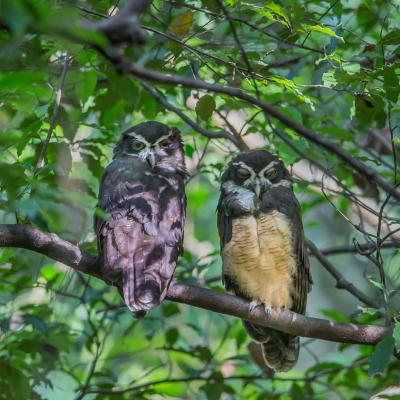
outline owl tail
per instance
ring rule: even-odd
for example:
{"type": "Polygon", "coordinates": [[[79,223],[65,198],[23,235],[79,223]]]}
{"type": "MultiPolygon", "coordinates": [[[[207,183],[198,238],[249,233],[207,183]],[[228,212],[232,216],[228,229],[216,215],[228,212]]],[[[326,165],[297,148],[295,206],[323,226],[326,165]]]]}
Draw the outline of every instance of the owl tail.
{"type": "Polygon", "coordinates": [[[298,361],[300,345],[299,337],[278,332],[281,337],[277,341],[273,334],[267,343],[262,343],[262,349],[265,362],[271,368],[278,372],[287,372],[294,368],[298,361]]]}
{"type": "Polygon", "coordinates": [[[277,372],[287,372],[294,368],[298,361],[300,346],[299,337],[295,336],[279,331],[250,323],[246,321],[242,321],[244,328],[251,338],[262,345],[263,356],[267,366],[273,369],[277,372]]]}

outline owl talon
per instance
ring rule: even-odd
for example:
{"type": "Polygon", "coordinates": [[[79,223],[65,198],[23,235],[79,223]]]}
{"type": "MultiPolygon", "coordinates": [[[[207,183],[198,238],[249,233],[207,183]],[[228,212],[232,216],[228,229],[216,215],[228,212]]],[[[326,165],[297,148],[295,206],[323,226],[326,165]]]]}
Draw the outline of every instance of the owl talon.
{"type": "Polygon", "coordinates": [[[248,307],[248,312],[250,313],[253,309],[262,304],[260,301],[261,300],[255,300],[251,302],[248,307]]]}
{"type": "Polygon", "coordinates": [[[265,307],[265,311],[267,318],[268,319],[270,315],[271,309],[270,307],[265,307]]]}

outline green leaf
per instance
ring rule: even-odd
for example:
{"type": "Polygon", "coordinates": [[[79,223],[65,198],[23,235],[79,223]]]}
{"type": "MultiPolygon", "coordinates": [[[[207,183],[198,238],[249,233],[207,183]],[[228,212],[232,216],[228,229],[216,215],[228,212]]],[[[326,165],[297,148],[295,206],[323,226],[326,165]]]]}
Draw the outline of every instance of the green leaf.
{"type": "Polygon", "coordinates": [[[364,162],[369,161],[375,163],[376,166],[380,166],[383,164],[381,164],[376,160],[368,158],[368,157],[363,156],[361,157],[356,157],[360,160],[364,162]]]}
{"type": "Polygon", "coordinates": [[[355,55],[352,56],[351,59],[354,59],[367,57],[369,58],[382,57],[382,55],[380,53],[368,51],[364,53],[359,53],[355,55]]]}
{"type": "Polygon", "coordinates": [[[315,108],[313,104],[310,99],[301,93],[300,91],[292,81],[285,78],[279,75],[271,75],[267,77],[269,78],[268,79],[272,80],[285,86],[285,88],[295,93],[298,97],[300,99],[306,103],[309,104],[312,110],[315,111],[315,108]]]}
{"type": "Polygon", "coordinates": [[[378,374],[382,374],[385,367],[389,362],[390,358],[393,354],[394,345],[395,341],[391,332],[380,342],[376,346],[374,351],[372,354],[369,365],[368,373],[370,380],[378,374]]]}
{"type": "Polygon", "coordinates": [[[332,126],[324,126],[317,129],[320,132],[329,134],[336,137],[340,139],[343,139],[347,141],[355,142],[355,139],[353,135],[346,130],[344,129],[332,126]]]}
{"type": "Polygon", "coordinates": [[[166,336],[167,343],[172,347],[176,342],[178,340],[179,334],[178,330],[176,328],[172,328],[167,331],[166,336]]]}
{"type": "Polygon", "coordinates": [[[384,285],[371,276],[367,276],[367,279],[375,286],[381,290],[385,293],[387,293],[387,291],[384,285]]]}
{"type": "MultiPolygon", "coordinates": [[[[332,37],[329,45],[327,50],[327,54],[329,55],[333,55],[335,52],[341,40],[336,37],[332,37]]],[[[342,26],[342,24],[341,22],[336,26],[335,31],[335,35],[339,37],[342,37],[344,33],[342,26]]]]}
{"type": "Polygon", "coordinates": [[[344,43],[345,43],[343,37],[341,37],[337,36],[335,32],[333,32],[330,28],[326,27],[323,27],[319,25],[314,26],[308,25],[304,27],[307,31],[313,31],[321,33],[326,34],[339,40],[344,43]]]}
{"type": "Polygon", "coordinates": [[[195,150],[194,150],[193,146],[192,146],[188,144],[186,145],[185,146],[185,151],[186,155],[190,158],[192,158],[193,154],[195,150]]]}
{"type": "Polygon", "coordinates": [[[233,108],[234,103],[232,97],[229,96],[224,94],[220,94],[220,96],[225,102],[228,107],[233,108]]]}
{"type": "Polygon", "coordinates": [[[163,305],[163,312],[165,317],[169,317],[173,315],[181,313],[180,312],[179,307],[174,303],[169,303],[171,304],[163,305]]]}
{"type": "Polygon", "coordinates": [[[334,320],[334,321],[343,323],[347,323],[350,321],[349,317],[338,311],[331,309],[318,309],[317,311],[323,314],[324,316],[334,320]]]}
{"type": "Polygon", "coordinates": [[[215,109],[216,105],[215,101],[213,97],[209,95],[206,95],[201,97],[197,103],[195,110],[196,110],[197,115],[205,121],[206,121],[211,117],[213,112],[215,109]]]}
{"type": "Polygon", "coordinates": [[[43,319],[36,315],[32,314],[26,314],[22,316],[23,321],[27,324],[31,324],[34,327],[38,329],[44,334],[48,337],[48,330],[47,325],[43,320],[43,319]]]}
{"type": "Polygon", "coordinates": [[[117,120],[122,114],[124,110],[125,104],[126,106],[126,101],[121,99],[115,104],[111,108],[104,111],[103,120],[104,125],[107,127],[112,127],[117,121],[117,120]]]}
{"type": "Polygon", "coordinates": [[[340,73],[338,74],[337,70],[333,69],[330,69],[322,75],[322,79],[325,86],[333,87],[337,85],[338,83],[338,78],[340,75],[340,73]]]}
{"type": "Polygon", "coordinates": [[[12,368],[11,371],[11,375],[10,390],[13,395],[13,399],[31,399],[31,390],[28,378],[20,371],[18,369],[12,368]]]}
{"type": "Polygon", "coordinates": [[[254,11],[270,20],[274,22],[278,22],[286,26],[286,27],[290,27],[289,20],[283,8],[277,4],[270,1],[263,4],[265,5],[263,6],[257,4],[245,3],[240,3],[244,6],[254,11]],[[269,8],[273,12],[284,18],[283,20],[278,18],[266,9],[269,8]]]}
{"type": "Polygon", "coordinates": [[[153,388],[154,392],[164,395],[163,397],[177,398],[187,398],[186,396],[187,392],[185,388],[184,384],[177,382],[164,382],[166,383],[161,383],[154,386],[153,388]]]}
{"type": "Polygon", "coordinates": [[[82,77],[84,77],[84,81],[77,84],[76,86],[76,90],[79,97],[83,104],[85,104],[89,97],[93,94],[97,84],[97,74],[91,71],[89,71],[82,77]]]}
{"type": "Polygon", "coordinates": [[[400,29],[398,29],[396,30],[391,32],[384,36],[378,43],[378,44],[389,45],[396,45],[400,44],[400,29]]]}
{"type": "Polygon", "coordinates": [[[396,322],[393,333],[393,336],[397,350],[398,352],[400,349],[400,323],[398,322],[396,322]]]}
{"type": "Polygon", "coordinates": [[[361,313],[372,315],[372,316],[376,314],[377,313],[385,313],[383,312],[385,311],[374,308],[368,307],[364,307],[358,306],[357,308],[363,312],[361,313]]]}
{"type": "Polygon", "coordinates": [[[40,271],[41,275],[48,281],[50,281],[54,279],[58,274],[58,271],[54,269],[54,264],[50,264],[41,268],[40,271]]]}
{"type": "Polygon", "coordinates": [[[358,63],[344,62],[343,64],[342,62],[342,67],[348,74],[352,75],[360,72],[360,64],[358,63]]]}
{"type": "Polygon", "coordinates": [[[386,98],[394,103],[395,103],[399,100],[398,99],[400,92],[399,90],[393,90],[389,88],[392,87],[397,87],[399,84],[399,79],[396,74],[394,70],[389,73],[384,75],[383,77],[384,79],[384,83],[386,91],[386,98]]]}
{"type": "Polygon", "coordinates": [[[7,317],[9,318],[2,319],[0,323],[0,329],[3,334],[7,334],[5,333],[9,332],[10,328],[11,317],[7,317]]]}
{"type": "Polygon", "coordinates": [[[38,107],[36,107],[34,111],[36,115],[40,120],[44,120],[45,116],[47,112],[47,111],[52,103],[53,102],[50,102],[48,103],[38,107]]]}

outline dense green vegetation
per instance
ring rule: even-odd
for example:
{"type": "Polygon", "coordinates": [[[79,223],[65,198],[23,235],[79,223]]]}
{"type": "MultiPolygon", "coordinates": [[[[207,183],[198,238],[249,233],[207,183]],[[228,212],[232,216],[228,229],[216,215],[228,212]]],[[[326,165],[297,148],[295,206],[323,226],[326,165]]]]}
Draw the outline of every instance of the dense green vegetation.
{"type": "MultiPolygon", "coordinates": [[[[155,0],[140,17],[140,38],[135,18],[127,22],[134,30],[123,37],[126,26],[117,27],[110,45],[110,31],[103,27],[108,15],[117,15],[128,1],[94,1],[0,0],[0,224],[29,224],[45,232],[51,232],[91,253],[97,252],[92,222],[100,178],[121,132],[142,121],[155,120],[178,127],[183,134],[190,177],[187,183],[188,215],[185,232],[185,253],[175,273],[176,280],[223,291],[215,210],[218,201],[220,177],[230,157],[247,148],[264,148],[280,156],[293,174],[296,194],[301,204],[306,234],[319,249],[342,248],[323,252],[337,270],[372,300],[366,305],[347,290],[335,289],[336,281],[311,257],[314,288],[309,297],[308,315],[343,322],[384,325],[385,314],[394,330],[377,347],[334,343],[302,338],[302,352],[297,367],[288,374],[274,374],[258,365],[248,348],[250,341],[238,319],[167,301],[138,322],[124,306],[116,289],[34,251],[10,247],[0,249],[0,399],[155,399],[166,398],[199,399],[365,399],[399,382],[400,369],[395,346],[400,343],[400,333],[393,319],[399,315],[399,277],[398,200],[381,183],[396,187],[400,120],[399,96],[400,50],[400,3],[380,0],[294,1],[235,1],[199,0],[184,2],[155,0]],[[259,97],[324,141],[317,143],[289,124],[257,107],[259,97]],[[252,96],[248,101],[218,89],[223,86],[252,96]],[[166,74],[191,81],[188,85],[168,84],[166,74]],[[214,86],[195,89],[202,80],[214,86]],[[128,69],[129,61],[144,69],[128,69]],[[154,77],[140,71],[157,71],[154,77]]],[[[4,247],[6,233],[0,229],[0,247],[4,247]]]]}

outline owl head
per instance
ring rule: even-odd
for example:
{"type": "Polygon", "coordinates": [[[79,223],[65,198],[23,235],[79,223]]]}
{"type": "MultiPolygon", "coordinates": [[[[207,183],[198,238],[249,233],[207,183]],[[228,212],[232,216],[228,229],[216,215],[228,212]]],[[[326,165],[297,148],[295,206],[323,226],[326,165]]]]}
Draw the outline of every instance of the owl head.
{"type": "Polygon", "coordinates": [[[243,153],[231,160],[226,170],[222,177],[222,186],[226,192],[231,192],[241,188],[246,189],[255,193],[257,197],[263,192],[272,188],[281,186],[289,188],[292,188],[292,180],[290,175],[283,163],[278,157],[264,150],[251,150],[251,151],[243,153]]]}
{"type": "Polygon", "coordinates": [[[179,173],[184,177],[188,176],[185,163],[183,145],[179,129],[175,127],[170,127],[164,124],[154,121],[149,121],[138,124],[129,129],[122,134],[114,149],[113,159],[126,156],[137,157],[148,163],[153,168],[157,168],[166,172],[172,172],[179,173]]]}

